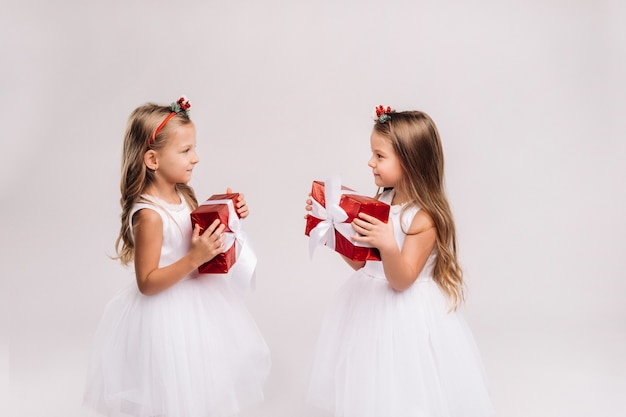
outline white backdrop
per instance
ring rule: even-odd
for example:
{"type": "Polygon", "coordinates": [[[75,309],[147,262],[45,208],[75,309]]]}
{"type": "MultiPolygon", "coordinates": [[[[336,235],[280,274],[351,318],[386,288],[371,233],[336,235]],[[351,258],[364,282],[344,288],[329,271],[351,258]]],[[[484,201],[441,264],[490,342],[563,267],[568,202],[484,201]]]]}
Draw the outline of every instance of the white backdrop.
{"type": "Polygon", "coordinates": [[[626,220],[625,163],[626,57],[625,2],[615,1],[530,0],[453,2],[387,1],[118,1],[99,2],[24,0],[0,5],[0,199],[0,326],[0,416],[93,416],[80,406],[90,342],[106,302],[134,276],[110,258],[119,226],[119,176],[122,135],[129,111],[148,100],[167,104],[183,93],[191,98],[201,160],[191,180],[200,200],[229,186],[246,194],[252,213],[245,225],[259,255],[258,288],[247,301],[272,350],[273,364],[263,405],[245,411],[243,417],[326,417],[304,402],[308,364],[325,306],[351,271],[329,250],[319,249],[311,262],[304,233],[304,202],[312,181],[340,173],[346,185],[372,195],[376,190],[367,164],[372,108],[379,104],[427,111],[437,123],[444,140],[448,194],[457,220],[460,255],[470,290],[465,312],[482,353],[499,417],[626,416],[626,306],[626,220]]]}

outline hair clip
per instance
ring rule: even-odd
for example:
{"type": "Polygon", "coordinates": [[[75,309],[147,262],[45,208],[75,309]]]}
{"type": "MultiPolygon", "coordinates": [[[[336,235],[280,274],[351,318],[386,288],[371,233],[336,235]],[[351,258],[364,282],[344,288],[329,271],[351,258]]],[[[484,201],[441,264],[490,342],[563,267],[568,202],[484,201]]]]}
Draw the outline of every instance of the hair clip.
{"type": "Polygon", "coordinates": [[[380,105],[375,108],[375,112],[372,116],[374,120],[378,122],[383,124],[387,122],[387,121],[391,119],[391,113],[396,112],[389,106],[385,107],[381,105],[380,105]]]}

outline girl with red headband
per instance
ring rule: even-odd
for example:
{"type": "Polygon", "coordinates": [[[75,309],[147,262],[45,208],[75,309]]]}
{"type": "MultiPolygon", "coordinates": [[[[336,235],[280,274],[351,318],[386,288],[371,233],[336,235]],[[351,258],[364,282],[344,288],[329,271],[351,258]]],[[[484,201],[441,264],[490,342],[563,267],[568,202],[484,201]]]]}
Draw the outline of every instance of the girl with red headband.
{"type": "MultiPolygon", "coordinates": [[[[121,229],[116,244],[118,259],[125,265],[134,263],[136,283],[123,290],[108,304],[96,334],[84,398],[84,404],[108,416],[163,417],[217,417],[235,415],[241,408],[263,400],[262,387],[270,368],[269,350],[239,292],[231,287],[228,275],[198,274],[197,268],[224,251],[224,225],[217,220],[201,234],[198,224],[192,228],[190,213],[198,204],[193,189],[188,185],[194,167],[199,160],[196,150],[196,129],[189,117],[190,103],[184,96],[169,106],[146,104],[134,109],[129,118],[124,139],[121,187],[121,229]]],[[[244,198],[241,194],[235,209],[242,219],[250,214],[244,198]]]]}

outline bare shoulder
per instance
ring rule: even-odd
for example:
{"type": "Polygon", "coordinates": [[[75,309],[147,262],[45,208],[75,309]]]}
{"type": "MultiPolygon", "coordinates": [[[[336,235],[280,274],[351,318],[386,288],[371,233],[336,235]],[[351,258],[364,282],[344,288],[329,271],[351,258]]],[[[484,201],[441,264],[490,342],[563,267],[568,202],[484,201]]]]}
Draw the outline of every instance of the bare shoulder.
{"type": "Polygon", "coordinates": [[[435,225],[433,220],[431,216],[427,212],[423,210],[419,210],[414,217],[410,227],[409,234],[418,234],[429,231],[435,231],[435,225]]]}
{"type": "Polygon", "coordinates": [[[419,210],[413,219],[403,245],[402,249],[402,253],[410,254],[411,258],[415,263],[417,270],[421,271],[429,255],[436,244],[437,236],[437,231],[432,217],[425,210],[419,210]]]}
{"type": "Polygon", "coordinates": [[[134,228],[141,228],[145,227],[152,228],[157,226],[162,227],[162,220],[160,214],[156,211],[152,209],[148,208],[142,208],[133,215],[132,221],[134,228]]]}

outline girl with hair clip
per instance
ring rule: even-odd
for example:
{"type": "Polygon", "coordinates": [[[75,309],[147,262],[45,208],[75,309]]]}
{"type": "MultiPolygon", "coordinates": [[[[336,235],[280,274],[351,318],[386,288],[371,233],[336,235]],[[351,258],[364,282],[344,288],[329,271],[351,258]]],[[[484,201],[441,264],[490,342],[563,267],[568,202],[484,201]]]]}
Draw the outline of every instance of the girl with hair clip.
{"type": "MultiPolygon", "coordinates": [[[[194,167],[199,160],[196,150],[196,129],[189,117],[190,104],[184,96],[170,106],[146,104],[134,109],[129,118],[123,144],[121,191],[121,230],[116,243],[117,257],[124,265],[134,262],[136,282],[116,295],[108,304],[96,333],[84,396],[84,404],[107,416],[162,417],[210,417],[234,415],[243,407],[263,400],[262,386],[270,368],[269,350],[253,319],[246,308],[241,294],[232,288],[227,274],[199,274],[197,268],[224,251],[224,225],[215,220],[202,234],[197,223],[192,227],[190,213],[198,204],[193,190],[188,184],[194,167]]],[[[241,194],[235,208],[242,219],[250,214],[245,200],[241,194]]]]}
{"type": "MultiPolygon", "coordinates": [[[[368,243],[380,251],[381,261],[355,262],[343,257],[356,271],[339,291],[323,322],[312,363],[308,401],[340,417],[484,417],[493,415],[479,352],[459,308],[464,299],[464,285],[462,272],[457,259],[454,221],[444,190],[444,174],[442,146],[436,126],[428,115],[419,111],[396,112],[379,105],[376,109],[375,122],[370,139],[372,154],[368,164],[373,172],[375,184],[379,187],[378,199],[391,205],[389,221],[385,223],[362,212],[352,223],[356,242],[368,243]]],[[[311,199],[307,199],[306,209],[311,211],[311,199]]]]}

